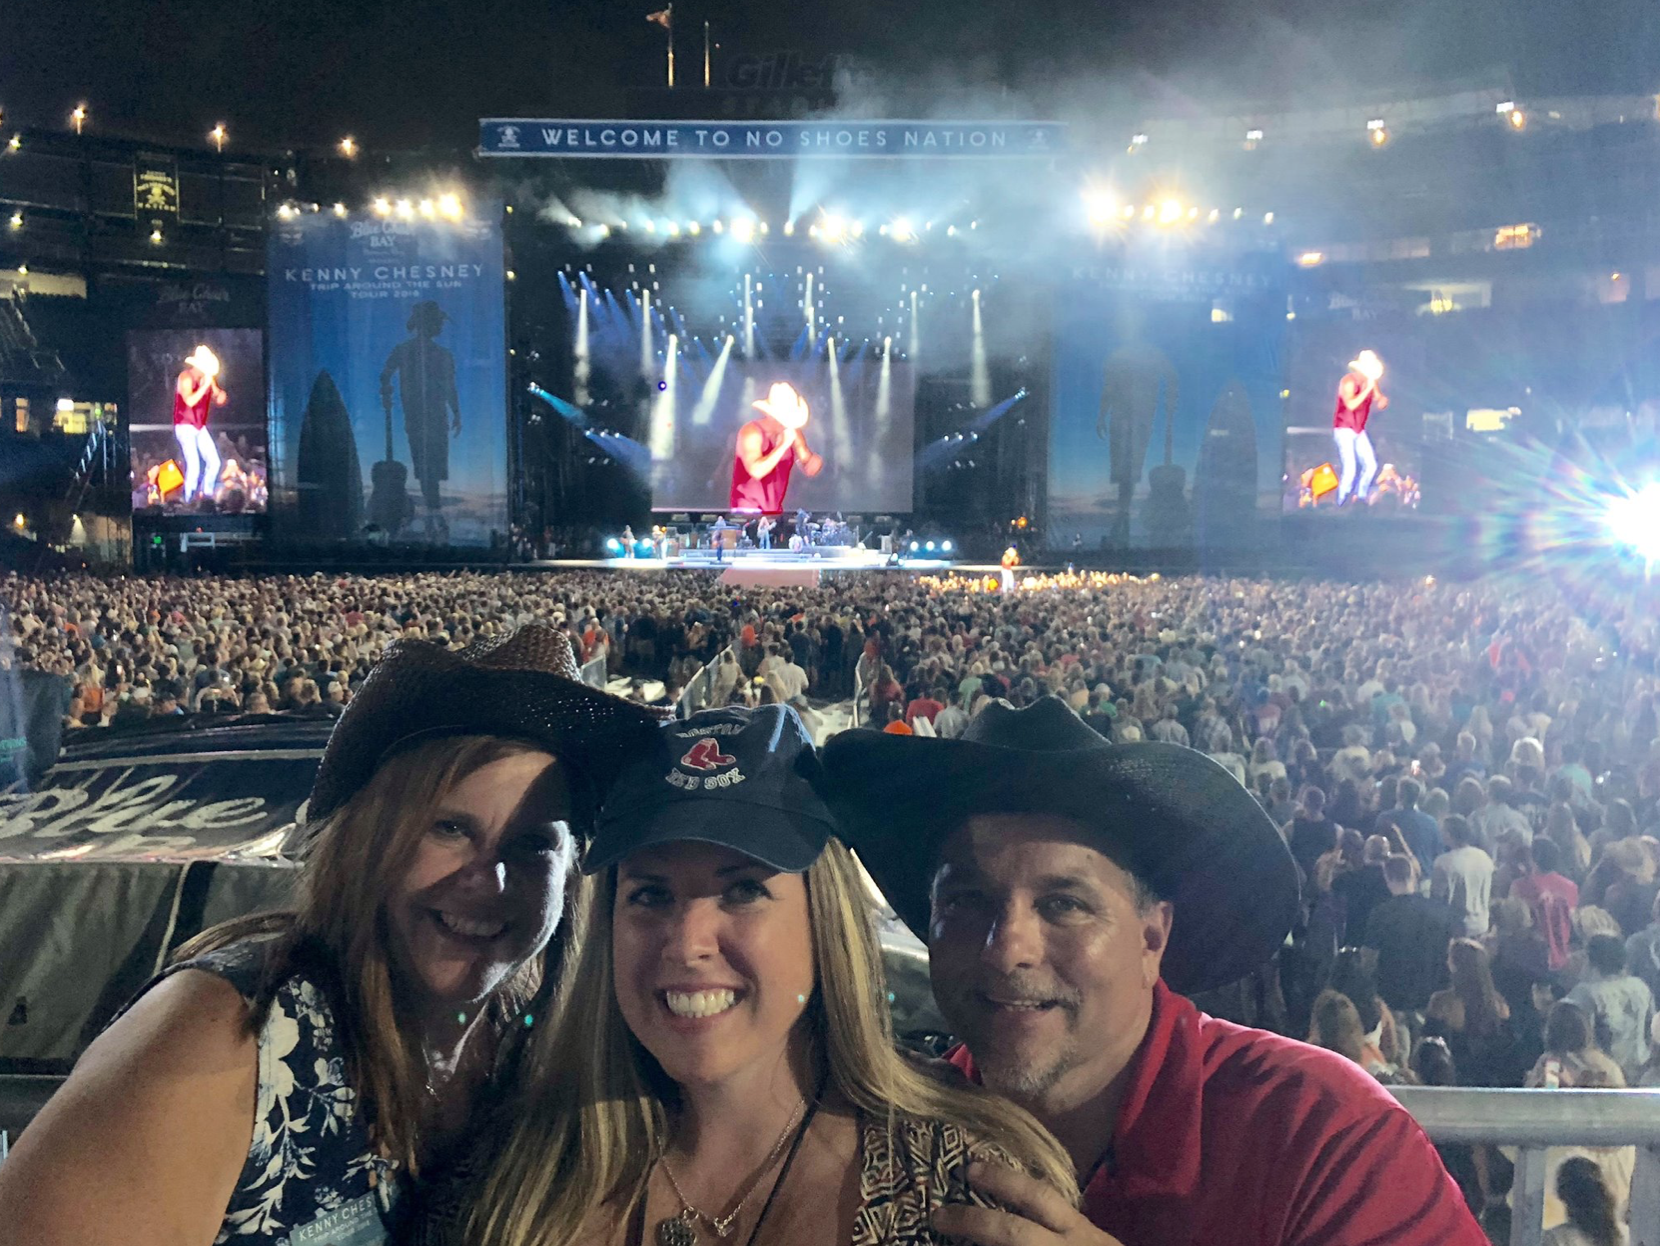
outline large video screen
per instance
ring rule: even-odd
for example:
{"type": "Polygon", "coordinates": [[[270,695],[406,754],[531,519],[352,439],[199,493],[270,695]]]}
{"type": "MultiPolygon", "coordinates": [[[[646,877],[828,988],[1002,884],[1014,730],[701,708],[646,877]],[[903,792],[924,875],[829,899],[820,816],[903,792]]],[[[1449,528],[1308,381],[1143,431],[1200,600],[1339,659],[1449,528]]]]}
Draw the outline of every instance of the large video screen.
{"type": "Polygon", "coordinates": [[[1409,331],[1359,322],[1312,322],[1295,330],[1290,354],[1288,422],[1284,437],[1283,508],[1286,512],[1324,513],[1357,508],[1376,515],[1396,515],[1416,511],[1420,504],[1428,391],[1422,340],[1409,331]],[[1339,391],[1345,377],[1353,375],[1363,414],[1339,414],[1339,391]],[[1366,373],[1377,373],[1368,391],[1366,373]]]}
{"type": "Polygon", "coordinates": [[[662,380],[652,402],[647,431],[653,509],[691,511],[907,512],[911,509],[915,378],[909,362],[865,352],[834,364],[823,358],[792,361],[717,359],[698,366],[682,365],[662,380]],[[800,434],[811,456],[794,446],[773,463],[768,460],[788,431],[756,403],[785,402],[782,385],[790,386],[806,405],[807,421],[800,434]],[[748,429],[751,435],[751,467],[768,466],[762,477],[754,477],[742,464],[739,442],[748,429]]]}
{"type": "Polygon", "coordinates": [[[263,513],[267,507],[269,470],[262,332],[248,329],[131,330],[127,340],[133,510],[172,515],[216,513],[263,513]]]}

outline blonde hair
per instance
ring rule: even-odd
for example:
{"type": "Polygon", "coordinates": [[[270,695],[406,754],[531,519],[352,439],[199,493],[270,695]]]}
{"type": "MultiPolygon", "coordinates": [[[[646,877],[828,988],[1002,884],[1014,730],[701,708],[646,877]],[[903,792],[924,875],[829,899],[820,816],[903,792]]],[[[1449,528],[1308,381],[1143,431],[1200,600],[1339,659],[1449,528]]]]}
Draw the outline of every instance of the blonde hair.
{"type": "MultiPolygon", "coordinates": [[[[402,1015],[386,938],[385,906],[394,884],[406,873],[438,802],[469,774],[496,761],[539,750],[531,743],[491,736],[453,736],[424,741],[386,759],[357,793],[324,822],[308,845],[291,910],[251,915],[217,925],[183,944],[173,958],[176,964],[247,939],[273,936],[260,986],[250,1008],[249,1029],[258,1031],[280,986],[297,972],[318,980],[333,1004],[336,1033],[345,1054],[347,1075],[374,1146],[418,1173],[418,1133],[428,1100],[426,1062],[402,1015]]],[[[554,995],[572,959],[568,931],[581,922],[586,891],[580,887],[573,859],[562,923],[542,955],[528,960],[491,999],[491,1020],[500,1026],[537,997],[554,995]]],[[[566,770],[573,805],[577,798],[575,777],[566,770]]]]}
{"type": "Polygon", "coordinates": [[[1364,1066],[1366,1038],[1358,1010],[1352,1000],[1337,990],[1326,989],[1316,998],[1311,1011],[1311,1028],[1308,1042],[1340,1054],[1354,1063],[1364,1066]]]}
{"type": "MultiPolygon", "coordinates": [[[[676,1087],[628,1029],[615,998],[611,933],[616,885],[615,866],[595,886],[571,986],[553,1024],[533,1037],[520,1070],[521,1099],[512,1105],[513,1129],[473,1211],[465,1239],[480,1246],[572,1246],[597,1207],[612,1201],[631,1214],[667,1141],[676,1087]]],[[[900,1114],[957,1123],[979,1142],[996,1147],[1075,1204],[1079,1194],[1070,1159],[1053,1137],[1024,1110],[975,1086],[941,1082],[902,1056],[895,1047],[880,949],[870,904],[850,852],[833,838],[805,875],[816,984],[802,1019],[826,1076],[826,1091],[848,1101],[859,1113],[892,1122],[900,1114]]]]}

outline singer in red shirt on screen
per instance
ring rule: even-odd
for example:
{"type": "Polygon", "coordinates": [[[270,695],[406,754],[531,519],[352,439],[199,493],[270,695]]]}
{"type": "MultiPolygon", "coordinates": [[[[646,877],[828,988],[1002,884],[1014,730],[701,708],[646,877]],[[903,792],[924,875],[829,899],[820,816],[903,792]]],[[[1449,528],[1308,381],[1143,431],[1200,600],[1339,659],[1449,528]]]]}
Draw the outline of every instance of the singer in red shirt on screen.
{"type": "Polygon", "coordinates": [[[212,407],[225,405],[228,396],[218,382],[221,366],[217,356],[205,345],[199,345],[188,358],[176,381],[173,408],[174,432],[180,447],[185,471],[183,503],[188,506],[199,498],[215,499],[220,482],[222,464],[213,435],[206,429],[212,407]]]}
{"type": "Polygon", "coordinates": [[[781,513],[793,466],[798,462],[806,476],[815,477],[823,467],[823,458],[809,448],[803,432],[810,416],[806,402],[788,383],[773,383],[767,399],[753,404],[763,415],[746,423],[738,433],[728,509],[733,511],[775,515],[781,513]]]}
{"type": "Polygon", "coordinates": [[[1337,503],[1340,508],[1352,501],[1366,502],[1378,471],[1376,454],[1366,429],[1371,411],[1387,409],[1388,400],[1377,387],[1383,372],[1383,364],[1374,351],[1364,349],[1350,365],[1340,384],[1334,414],[1334,436],[1341,466],[1337,503]]]}

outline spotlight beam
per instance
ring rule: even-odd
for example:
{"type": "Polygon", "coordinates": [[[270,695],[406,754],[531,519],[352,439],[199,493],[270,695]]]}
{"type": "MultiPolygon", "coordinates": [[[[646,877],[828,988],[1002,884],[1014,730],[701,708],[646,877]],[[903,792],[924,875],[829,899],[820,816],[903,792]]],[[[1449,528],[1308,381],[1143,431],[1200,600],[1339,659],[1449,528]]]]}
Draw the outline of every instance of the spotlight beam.
{"type": "Polygon", "coordinates": [[[676,421],[678,336],[671,333],[668,338],[663,375],[663,388],[659,390],[652,406],[650,420],[649,443],[652,462],[667,462],[673,459],[676,446],[676,421]]]}
{"type": "Polygon", "coordinates": [[[744,277],[744,310],[743,315],[744,357],[752,360],[755,355],[755,328],[753,286],[753,278],[747,272],[744,277]]]}
{"type": "Polygon", "coordinates": [[[694,427],[706,426],[711,420],[723,386],[725,373],[735,340],[731,335],[727,335],[715,363],[703,385],[699,398],[692,412],[691,422],[694,427]]]}
{"type": "Polygon", "coordinates": [[[578,292],[577,330],[574,352],[574,396],[578,407],[586,407],[590,400],[589,384],[590,376],[589,299],[589,290],[584,286],[578,292]]]}
{"type": "Polygon", "coordinates": [[[830,439],[838,463],[850,464],[854,461],[851,433],[841,379],[839,344],[833,336],[828,339],[829,392],[830,396],[830,439]]]}
{"type": "Polygon", "coordinates": [[[974,290],[972,300],[972,330],[970,388],[970,400],[974,407],[984,409],[991,404],[991,384],[983,324],[980,291],[974,290]]]}

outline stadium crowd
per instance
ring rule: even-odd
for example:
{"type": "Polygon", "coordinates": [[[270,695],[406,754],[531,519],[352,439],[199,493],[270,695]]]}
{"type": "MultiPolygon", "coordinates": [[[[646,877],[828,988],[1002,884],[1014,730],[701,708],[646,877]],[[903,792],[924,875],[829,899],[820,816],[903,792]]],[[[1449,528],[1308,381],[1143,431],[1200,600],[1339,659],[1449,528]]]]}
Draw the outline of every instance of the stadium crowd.
{"type": "MultiPolygon", "coordinates": [[[[536,618],[561,625],[582,660],[664,698],[698,706],[783,701],[808,710],[854,699],[866,720],[889,729],[954,737],[991,698],[1022,705],[1054,693],[1113,742],[1149,739],[1203,749],[1253,791],[1281,828],[1304,879],[1304,916],[1277,966],[1206,1006],[1337,1050],[1385,1081],[1501,1086],[1660,1086],[1660,740],[1655,663],[1658,619],[1635,604],[1600,605],[1552,585],[1322,582],[1075,575],[1028,578],[1017,592],[988,592],[984,583],[849,574],[812,588],[732,590],[710,575],[461,573],[390,576],[5,579],[0,585],[9,660],[65,677],[66,728],[112,727],[174,713],[339,714],[388,641],[413,635],[459,648],[536,618]]],[[[1446,1160],[1475,1208],[1500,1194],[1498,1153],[1447,1147],[1446,1160]]],[[[1586,1157],[1617,1206],[1628,1192],[1635,1155],[1628,1149],[1553,1152],[1556,1164],[1586,1157]]]]}

